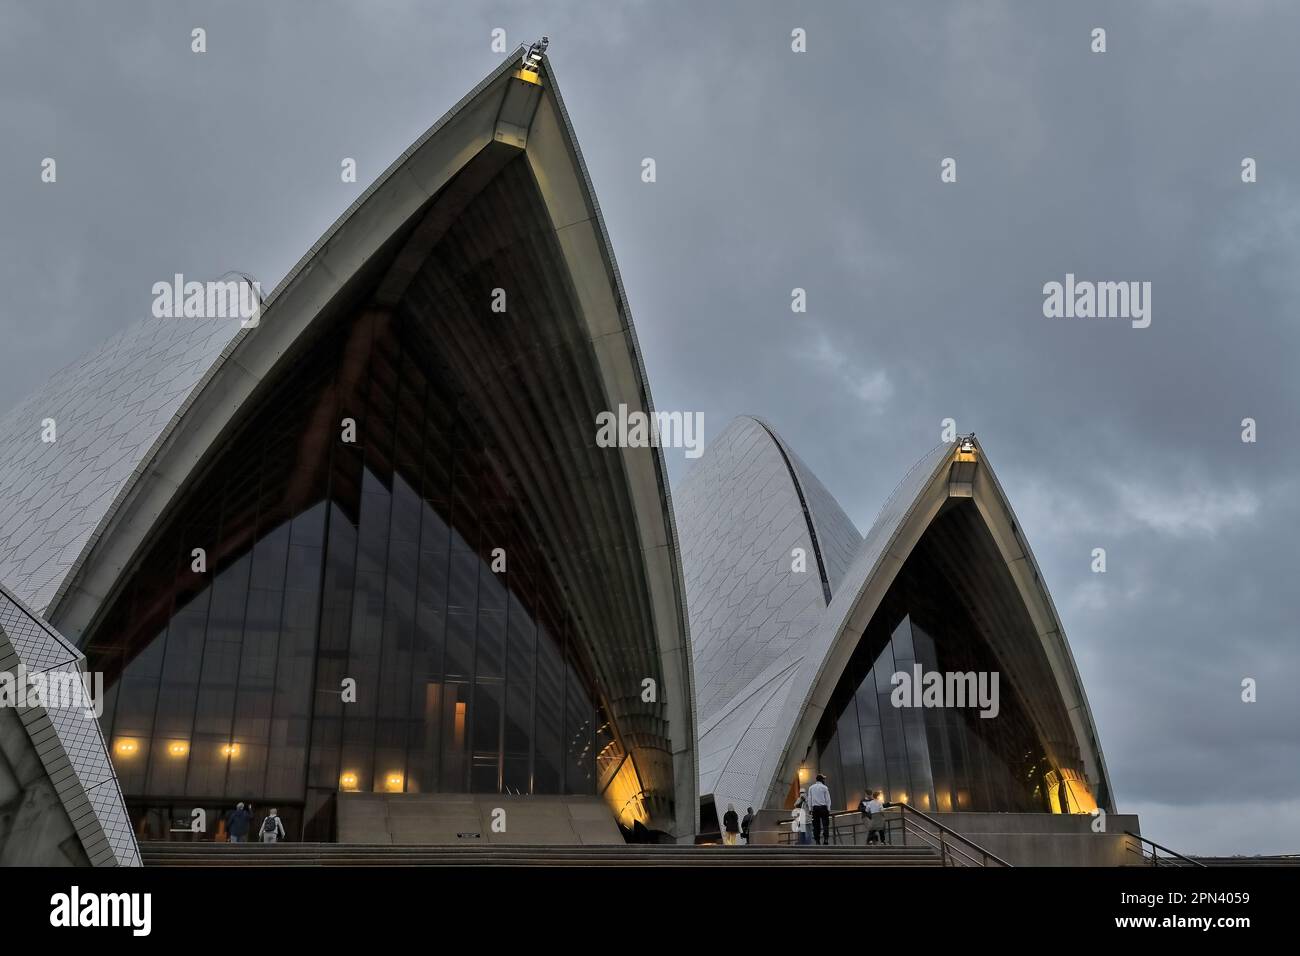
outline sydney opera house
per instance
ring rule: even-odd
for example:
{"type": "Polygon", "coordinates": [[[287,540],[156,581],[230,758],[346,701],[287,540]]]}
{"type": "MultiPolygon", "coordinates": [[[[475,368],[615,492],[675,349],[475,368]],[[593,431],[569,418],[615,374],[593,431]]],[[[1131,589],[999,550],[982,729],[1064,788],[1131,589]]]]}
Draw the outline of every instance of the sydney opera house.
{"type": "Polygon", "coordinates": [[[1114,806],[1096,730],[1059,618],[1002,489],[974,438],[937,445],[904,476],[864,537],[791,447],[760,419],[739,418],[713,437],[673,496],[659,447],[599,447],[596,416],[621,406],[652,415],[651,392],[608,235],[548,60],[526,54],[503,63],[411,146],[337,221],[265,300],[257,323],[197,318],[146,319],[59,373],[0,422],[0,669],[79,668],[104,677],[100,717],[54,707],[0,708],[0,862],[134,864],[138,840],[212,839],[235,800],[278,807],[292,841],[340,842],[345,815],[372,797],[437,807],[437,795],[584,799],[629,839],[694,842],[729,804],[785,811],[812,774],[826,774],[836,808],[852,808],[869,788],[928,813],[1084,814],[1114,806]],[[914,669],[1000,675],[997,716],[955,707],[891,707],[891,675],[914,669]]]}

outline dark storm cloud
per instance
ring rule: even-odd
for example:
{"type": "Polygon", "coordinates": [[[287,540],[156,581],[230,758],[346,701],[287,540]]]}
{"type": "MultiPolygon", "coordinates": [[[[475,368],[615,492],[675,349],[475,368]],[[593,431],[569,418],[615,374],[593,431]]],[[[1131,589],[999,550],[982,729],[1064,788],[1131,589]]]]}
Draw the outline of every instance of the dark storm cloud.
{"type": "MultiPolygon", "coordinates": [[[[846,3],[78,4],[22,5],[0,2],[0,278],[5,284],[0,408],[7,408],[87,347],[147,312],[151,284],[176,272],[213,277],[240,268],[271,287],[372,178],[501,58],[489,50],[489,30],[506,28],[511,45],[550,33],[552,59],[608,221],[659,407],[703,411],[712,434],[741,412],[768,417],[865,529],[905,469],[937,440],[943,417],[980,433],[1053,590],[1089,693],[1121,807],[1143,812],[1143,829],[1162,842],[1191,851],[1300,851],[1300,667],[1295,590],[1300,243],[1300,63],[1293,53],[1300,11],[1286,4],[846,3]],[[1152,282],[1153,324],[1043,318],[1042,285],[1065,278],[1152,282]],[[39,160],[58,158],[58,186],[39,184],[39,160]],[[360,184],[339,182],[342,157],[358,159],[360,184]],[[189,53],[191,27],[208,29],[209,53],[189,53]],[[1240,703],[1240,680],[1260,680],[1259,703],[1240,703]],[[1109,52],[1089,53],[1089,30],[1107,28],[1109,52]],[[1259,183],[1241,184],[1242,157],[1259,161],[1259,183]],[[1258,419],[1259,443],[1240,442],[1240,420],[1258,419]],[[808,30],[808,53],[790,53],[790,29],[808,30]],[[790,313],[793,287],[807,289],[808,314],[790,313]],[[957,183],[938,182],[943,157],[957,159],[957,183]],[[1107,548],[1107,574],[1089,572],[1094,547],[1107,548]],[[658,182],[640,182],[642,158],[656,159],[658,182]],[[1226,801],[1238,808],[1235,828],[1219,819],[1226,801]]],[[[669,456],[674,479],[687,467],[679,452],[669,456]]]]}

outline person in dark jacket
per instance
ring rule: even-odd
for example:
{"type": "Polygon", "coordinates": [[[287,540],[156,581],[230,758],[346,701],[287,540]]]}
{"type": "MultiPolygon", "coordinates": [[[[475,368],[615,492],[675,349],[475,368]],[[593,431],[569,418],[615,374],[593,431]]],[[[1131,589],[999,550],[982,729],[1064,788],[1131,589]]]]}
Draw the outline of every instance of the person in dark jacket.
{"type": "Polygon", "coordinates": [[[729,804],[726,812],[723,818],[723,834],[725,846],[733,846],[737,845],[738,835],[740,831],[739,818],[733,804],[729,804]]]}
{"type": "Polygon", "coordinates": [[[746,846],[751,844],[751,828],[754,817],[754,812],[752,807],[748,807],[746,815],[741,819],[741,832],[746,846]]]}
{"type": "Polygon", "coordinates": [[[229,843],[246,843],[252,820],[252,814],[245,807],[244,803],[240,801],[235,809],[227,815],[226,822],[229,843]]]}

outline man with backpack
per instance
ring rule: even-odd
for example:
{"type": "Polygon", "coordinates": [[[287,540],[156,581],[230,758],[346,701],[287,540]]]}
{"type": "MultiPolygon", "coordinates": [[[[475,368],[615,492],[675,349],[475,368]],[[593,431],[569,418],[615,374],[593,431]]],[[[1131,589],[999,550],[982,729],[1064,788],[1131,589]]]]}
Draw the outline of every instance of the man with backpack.
{"type": "Polygon", "coordinates": [[[272,808],[264,819],[260,831],[260,838],[263,843],[275,843],[285,837],[285,831],[281,819],[278,815],[276,808],[272,808]]]}

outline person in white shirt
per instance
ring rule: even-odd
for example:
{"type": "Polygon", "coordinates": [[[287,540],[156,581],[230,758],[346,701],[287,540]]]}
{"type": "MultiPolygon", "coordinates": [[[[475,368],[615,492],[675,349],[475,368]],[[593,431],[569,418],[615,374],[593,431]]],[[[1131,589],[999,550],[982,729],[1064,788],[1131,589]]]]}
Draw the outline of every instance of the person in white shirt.
{"type": "Polygon", "coordinates": [[[819,773],[816,778],[816,782],[809,788],[808,799],[812,817],[814,842],[819,845],[830,845],[830,813],[831,797],[829,789],[826,784],[824,775],[819,773]]]}

